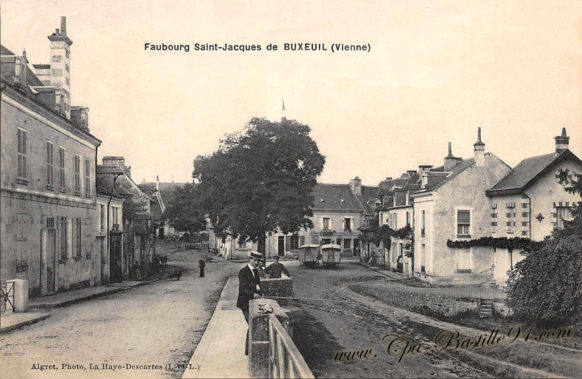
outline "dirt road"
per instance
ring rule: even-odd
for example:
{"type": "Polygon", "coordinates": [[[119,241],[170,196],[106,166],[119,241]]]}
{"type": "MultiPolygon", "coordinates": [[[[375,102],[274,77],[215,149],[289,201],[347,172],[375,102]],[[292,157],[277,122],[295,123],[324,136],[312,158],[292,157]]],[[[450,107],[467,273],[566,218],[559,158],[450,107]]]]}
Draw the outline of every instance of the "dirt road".
{"type": "Polygon", "coordinates": [[[162,252],[170,257],[170,264],[185,270],[180,281],[164,280],[105,297],[50,311],[52,317],[37,324],[0,336],[0,378],[101,377],[138,377],[142,378],[179,377],[183,371],[183,365],[187,363],[207,324],[227,277],[236,273],[240,265],[225,263],[206,263],[206,278],[198,278],[198,260],[204,256],[204,252],[191,250],[186,252],[162,252]]]}

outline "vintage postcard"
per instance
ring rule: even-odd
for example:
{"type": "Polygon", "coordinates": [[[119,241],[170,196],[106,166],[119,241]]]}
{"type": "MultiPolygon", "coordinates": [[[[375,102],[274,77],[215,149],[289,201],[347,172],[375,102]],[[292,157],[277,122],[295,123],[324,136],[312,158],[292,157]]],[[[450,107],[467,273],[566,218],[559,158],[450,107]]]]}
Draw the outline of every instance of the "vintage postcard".
{"type": "Polygon", "coordinates": [[[582,2],[540,0],[484,1],[438,0],[341,1],[144,0],[3,0],[0,6],[1,79],[0,256],[0,378],[413,377],[576,377],[582,368],[582,184],[582,2]]]}

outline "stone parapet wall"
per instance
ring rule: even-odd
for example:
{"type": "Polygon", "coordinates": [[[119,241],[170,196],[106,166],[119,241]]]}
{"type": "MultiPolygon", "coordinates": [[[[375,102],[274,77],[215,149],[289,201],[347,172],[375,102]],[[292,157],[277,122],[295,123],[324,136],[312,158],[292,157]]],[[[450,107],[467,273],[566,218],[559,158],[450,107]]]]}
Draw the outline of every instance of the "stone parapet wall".
{"type": "Polygon", "coordinates": [[[285,306],[292,305],[293,287],[293,280],[288,277],[284,277],[280,278],[261,278],[261,289],[265,298],[271,298],[277,301],[279,306],[285,306]]]}

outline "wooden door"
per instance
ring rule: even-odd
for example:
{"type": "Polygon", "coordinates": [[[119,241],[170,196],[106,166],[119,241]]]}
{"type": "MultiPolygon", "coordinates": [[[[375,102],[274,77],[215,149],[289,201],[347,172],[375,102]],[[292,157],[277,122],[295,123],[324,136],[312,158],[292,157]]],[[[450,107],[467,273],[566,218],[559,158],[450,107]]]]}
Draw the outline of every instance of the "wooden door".
{"type": "Polygon", "coordinates": [[[49,295],[55,293],[55,282],[56,260],[55,256],[56,252],[55,243],[56,245],[56,236],[55,229],[43,229],[41,232],[41,270],[40,274],[41,288],[41,295],[49,295]]]}

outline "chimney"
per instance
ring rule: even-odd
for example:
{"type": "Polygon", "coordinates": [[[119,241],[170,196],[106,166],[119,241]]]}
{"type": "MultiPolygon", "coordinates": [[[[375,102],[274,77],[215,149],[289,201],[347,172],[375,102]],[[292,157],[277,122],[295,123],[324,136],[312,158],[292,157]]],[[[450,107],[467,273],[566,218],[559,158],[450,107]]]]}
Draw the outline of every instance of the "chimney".
{"type": "Polygon", "coordinates": [[[419,165],[419,169],[418,171],[420,176],[421,176],[425,173],[429,171],[433,166],[431,165],[419,165]]]}
{"type": "Polygon", "coordinates": [[[485,164],[484,152],[485,144],[482,142],[481,137],[481,129],[482,128],[478,127],[478,139],[476,143],[474,145],[474,155],[475,163],[476,167],[483,167],[485,164]]]}
{"type": "Polygon", "coordinates": [[[102,158],[102,165],[108,167],[112,167],[125,168],[125,162],[124,157],[120,156],[106,156],[102,158]]]}
{"type": "Polygon", "coordinates": [[[562,130],[561,135],[555,137],[555,141],[556,153],[560,153],[564,151],[569,149],[569,135],[568,137],[566,133],[566,129],[565,126],[562,130]]]}
{"type": "Polygon", "coordinates": [[[15,84],[27,90],[27,77],[28,61],[26,55],[26,51],[23,51],[23,56],[15,58],[14,75],[14,84],[15,84]]]}
{"type": "Polygon", "coordinates": [[[61,16],[61,34],[64,36],[66,36],[66,18],[65,16],[61,16]]]}
{"type": "Polygon", "coordinates": [[[361,195],[361,180],[357,175],[354,179],[350,180],[350,183],[349,183],[351,191],[356,195],[361,195]]]}
{"type": "Polygon", "coordinates": [[[445,157],[444,162],[444,171],[449,171],[458,164],[461,160],[461,158],[456,157],[452,155],[452,146],[451,142],[448,142],[448,155],[445,157]]]}
{"type": "Polygon", "coordinates": [[[408,179],[409,178],[411,178],[416,172],[416,170],[407,170],[408,179]]]}
{"type": "Polygon", "coordinates": [[[156,176],[155,190],[158,191],[159,191],[159,175],[156,176]]]}
{"type": "Polygon", "coordinates": [[[85,131],[89,131],[88,122],[88,115],[89,107],[73,106],[71,109],[71,120],[76,126],[85,131]]]}

